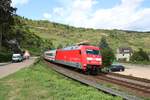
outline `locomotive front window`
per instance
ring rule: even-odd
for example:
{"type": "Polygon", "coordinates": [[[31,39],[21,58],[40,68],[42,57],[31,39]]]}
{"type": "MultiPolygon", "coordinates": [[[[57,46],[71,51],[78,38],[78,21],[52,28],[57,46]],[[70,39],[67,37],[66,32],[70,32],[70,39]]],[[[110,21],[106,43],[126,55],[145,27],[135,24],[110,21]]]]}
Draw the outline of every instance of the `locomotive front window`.
{"type": "Polygon", "coordinates": [[[100,54],[99,50],[93,50],[87,49],[86,51],[86,55],[87,54],[99,55],[100,54]]]}

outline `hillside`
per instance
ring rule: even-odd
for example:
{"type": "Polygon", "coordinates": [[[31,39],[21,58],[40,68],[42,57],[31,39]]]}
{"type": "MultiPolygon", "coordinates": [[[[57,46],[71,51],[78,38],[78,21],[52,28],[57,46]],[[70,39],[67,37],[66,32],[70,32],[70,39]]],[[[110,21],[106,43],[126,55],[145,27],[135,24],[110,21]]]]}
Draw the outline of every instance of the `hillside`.
{"type": "MultiPolygon", "coordinates": [[[[8,33],[3,36],[4,40],[7,39],[7,40],[12,39],[17,39],[22,49],[27,49],[33,54],[39,54],[43,52],[45,50],[52,48],[56,48],[61,46],[66,47],[64,46],[72,45],[81,41],[88,40],[89,40],[92,45],[97,45],[98,47],[101,37],[106,37],[107,40],[111,48],[113,48],[114,51],[119,47],[129,46],[136,50],[139,48],[142,48],[148,52],[150,52],[150,32],[140,32],[130,31],[114,30],[94,29],[78,28],[70,26],[51,22],[42,20],[31,20],[21,17],[17,16],[16,18],[15,16],[15,24],[12,29],[8,33]]],[[[4,47],[8,47],[6,46],[4,41],[4,47]]],[[[5,48],[4,51],[6,51],[5,48]]]]}
{"type": "Polygon", "coordinates": [[[25,20],[22,20],[22,18],[18,16],[15,16],[14,19],[14,25],[10,27],[12,28],[7,32],[8,33],[3,34],[2,46],[2,50],[0,52],[0,56],[2,56],[2,58],[0,58],[0,61],[5,61],[5,57],[7,62],[7,58],[12,58],[10,57],[11,55],[14,51],[14,49],[18,49],[15,44],[10,44],[10,40],[11,41],[17,40],[17,44],[18,42],[20,49],[21,47],[21,51],[26,50],[26,49],[30,51],[31,54],[36,55],[40,55],[43,51],[48,49],[53,48],[53,45],[50,39],[48,39],[42,38],[35,34],[34,32],[30,31],[31,28],[26,27],[25,20]],[[9,55],[9,57],[6,56],[9,55]]]}
{"type": "Polygon", "coordinates": [[[102,36],[106,37],[107,40],[111,48],[112,47],[114,51],[115,50],[119,47],[129,46],[136,50],[139,48],[142,48],[147,51],[150,52],[150,32],[140,32],[132,31],[114,30],[95,29],[77,28],[71,26],[55,23],[54,23],[47,21],[39,20],[41,21],[36,21],[23,18],[21,18],[24,23],[25,23],[25,27],[29,27],[28,28],[31,32],[44,39],[46,39],[51,40],[54,45],[55,49],[56,48],[61,45],[63,46],[70,45],[77,43],[84,40],[88,40],[90,41],[92,45],[98,45],[102,36]]]}
{"type": "Polygon", "coordinates": [[[2,47],[0,47],[0,62],[6,62],[11,60],[12,53],[20,53],[24,51],[25,50],[29,50],[29,51],[31,54],[32,55],[40,56],[44,51],[55,47],[53,46],[52,41],[52,40],[40,37],[41,36],[35,35],[37,34],[33,32],[30,27],[27,27],[28,24],[24,23],[26,22],[26,19],[21,18],[23,17],[17,16],[13,16],[13,20],[14,24],[12,25],[11,26],[2,36],[2,47]]]}

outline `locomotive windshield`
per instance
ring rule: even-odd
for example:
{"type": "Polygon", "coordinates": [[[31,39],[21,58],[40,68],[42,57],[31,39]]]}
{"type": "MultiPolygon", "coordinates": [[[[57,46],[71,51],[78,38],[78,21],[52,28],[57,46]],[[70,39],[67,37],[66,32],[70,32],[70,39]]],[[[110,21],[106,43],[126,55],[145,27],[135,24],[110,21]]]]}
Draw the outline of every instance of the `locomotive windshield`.
{"type": "Polygon", "coordinates": [[[99,50],[93,50],[87,49],[86,51],[86,55],[87,54],[99,55],[100,54],[99,50]]]}

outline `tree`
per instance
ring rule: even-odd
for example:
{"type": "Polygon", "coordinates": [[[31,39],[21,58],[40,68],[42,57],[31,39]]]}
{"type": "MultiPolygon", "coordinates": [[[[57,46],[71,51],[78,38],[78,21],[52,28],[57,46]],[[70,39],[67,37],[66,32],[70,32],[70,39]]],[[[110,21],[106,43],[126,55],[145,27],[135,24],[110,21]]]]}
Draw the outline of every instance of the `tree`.
{"type": "Polygon", "coordinates": [[[115,56],[112,49],[110,48],[105,38],[103,37],[102,37],[100,42],[99,45],[100,49],[101,47],[102,61],[104,68],[106,66],[110,66],[114,60],[115,58],[115,56]]]}
{"type": "Polygon", "coordinates": [[[109,46],[107,42],[105,37],[102,37],[100,43],[99,42],[99,47],[103,49],[104,48],[109,48],[109,46]]]}
{"type": "Polygon", "coordinates": [[[106,66],[110,66],[111,65],[115,58],[115,56],[112,50],[113,49],[108,48],[104,48],[101,50],[102,58],[102,63],[104,67],[106,66]]]}
{"type": "Polygon", "coordinates": [[[149,61],[150,60],[147,53],[144,51],[143,50],[141,47],[136,53],[135,51],[131,57],[131,61],[137,62],[138,61],[149,61]]]}
{"type": "Polygon", "coordinates": [[[63,48],[63,45],[61,44],[60,43],[57,47],[57,49],[59,49],[63,48]]]}
{"type": "Polygon", "coordinates": [[[0,48],[1,50],[2,42],[3,37],[2,37],[4,33],[5,33],[10,29],[10,25],[13,24],[13,17],[12,17],[16,10],[16,8],[11,7],[11,0],[1,0],[0,3],[0,48]]]}

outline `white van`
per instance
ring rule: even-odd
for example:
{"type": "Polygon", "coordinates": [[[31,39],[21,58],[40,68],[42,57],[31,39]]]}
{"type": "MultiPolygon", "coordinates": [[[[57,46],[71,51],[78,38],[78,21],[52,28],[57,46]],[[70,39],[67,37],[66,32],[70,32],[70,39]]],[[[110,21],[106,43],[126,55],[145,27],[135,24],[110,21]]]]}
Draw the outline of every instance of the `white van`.
{"type": "Polygon", "coordinates": [[[22,58],[21,54],[13,54],[12,57],[12,62],[19,62],[23,61],[23,56],[22,58]]]}

